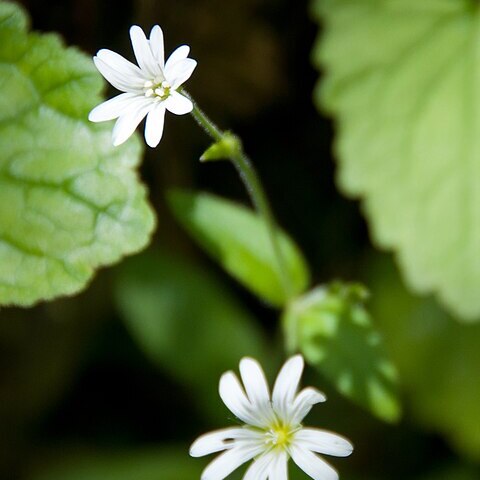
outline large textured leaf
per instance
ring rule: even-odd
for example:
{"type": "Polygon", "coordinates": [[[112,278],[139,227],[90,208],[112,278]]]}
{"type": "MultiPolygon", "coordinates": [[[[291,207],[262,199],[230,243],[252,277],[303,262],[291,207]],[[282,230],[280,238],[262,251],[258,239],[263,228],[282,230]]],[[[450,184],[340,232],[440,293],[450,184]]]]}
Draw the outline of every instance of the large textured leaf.
{"type": "Polygon", "coordinates": [[[285,336],[289,344],[288,348],[293,351],[300,350],[308,361],[333,383],[340,392],[371,411],[375,415],[387,421],[396,421],[400,414],[400,406],[397,396],[397,381],[396,370],[387,355],[380,335],[373,325],[363,303],[366,293],[362,286],[337,283],[329,286],[317,288],[290,304],[284,315],[285,336]]]}
{"type": "MultiPolygon", "coordinates": [[[[284,306],[288,299],[280,275],[278,266],[264,222],[252,211],[236,203],[205,193],[197,193],[175,190],[169,194],[170,205],[175,216],[198,243],[234,277],[262,299],[275,306],[284,306]]],[[[295,294],[301,293],[308,286],[309,276],[308,268],[299,249],[285,233],[278,231],[278,238],[292,286],[295,294]]]]}
{"type": "Polygon", "coordinates": [[[103,84],[90,59],[76,50],[64,47],[57,36],[27,33],[25,17],[20,8],[0,1],[0,304],[30,305],[38,301],[77,292],[85,286],[98,267],[116,262],[124,255],[138,251],[146,245],[154,225],[154,217],[146,201],[146,190],[138,181],[135,170],[140,154],[139,142],[133,141],[122,148],[112,148],[108,125],[99,126],[88,123],[87,114],[92,107],[101,101],[99,92],[103,84]]]}
{"type": "Polygon", "coordinates": [[[318,103],[336,116],[338,129],[336,148],[340,164],[339,183],[344,192],[361,198],[375,240],[380,246],[394,250],[409,285],[418,292],[435,292],[446,306],[466,319],[480,318],[480,187],[480,12],[478,2],[465,0],[315,0],[313,9],[325,27],[314,52],[315,62],[325,70],[325,78],[316,91],[318,103]]]}
{"type": "Polygon", "coordinates": [[[371,286],[376,295],[372,295],[371,310],[378,322],[399,372],[402,385],[406,395],[406,401],[418,422],[444,436],[455,448],[478,462],[480,458],[480,384],[479,380],[480,362],[480,324],[467,325],[456,322],[441,309],[433,300],[414,297],[406,291],[392,265],[383,263],[374,263],[371,286]]]}
{"type": "Polygon", "coordinates": [[[261,333],[250,316],[222,285],[207,271],[165,252],[149,252],[129,260],[122,265],[116,286],[117,303],[128,328],[148,357],[165,372],[184,385],[197,408],[216,420],[224,419],[225,413],[218,396],[218,379],[224,371],[236,368],[241,357],[251,355],[262,360],[267,356],[261,333]]]}

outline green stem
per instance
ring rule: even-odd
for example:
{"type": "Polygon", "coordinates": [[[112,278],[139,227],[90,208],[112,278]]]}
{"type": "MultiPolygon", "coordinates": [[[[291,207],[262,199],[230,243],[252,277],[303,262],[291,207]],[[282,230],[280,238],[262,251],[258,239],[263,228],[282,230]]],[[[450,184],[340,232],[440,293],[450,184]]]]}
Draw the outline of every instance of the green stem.
{"type": "MultiPolygon", "coordinates": [[[[287,300],[291,299],[293,295],[292,283],[286,265],[285,259],[281,249],[277,233],[277,227],[275,219],[267,197],[257,172],[249,158],[244,152],[240,142],[235,142],[235,148],[231,148],[228,158],[232,162],[239,174],[245,186],[255,208],[264,221],[270,240],[277,263],[282,284],[287,300]]],[[[197,122],[212,139],[219,142],[227,138],[231,138],[233,134],[222,131],[218,128],[197,105],[193,99],[189,96],[194,106],[192,111],[192,115],[197,122]]],[[[181,92],[185,95],[185,91],[181,92]]]]}

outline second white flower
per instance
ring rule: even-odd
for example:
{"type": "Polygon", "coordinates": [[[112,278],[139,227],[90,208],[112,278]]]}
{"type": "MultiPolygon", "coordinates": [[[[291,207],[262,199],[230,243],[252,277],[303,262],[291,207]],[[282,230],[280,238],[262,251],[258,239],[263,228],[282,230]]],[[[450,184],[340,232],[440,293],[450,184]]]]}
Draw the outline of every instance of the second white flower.
{"type": "Polygon", "coordinates": [[[190,454],[195,457],[202,456],[221,451],[225,451],[208,465],[202,475],[202,480],[222,480],[242,464],[254,459],[245,474],[244,480],[287,480],[287,462],[290,457],[306,473],[315,480],[338,480],[338,474],[326,461],[319,457],[317,453],[342,457],[347,456],[353,451],[353,447],[349,441],[334,433],[314,428],[305,428],[301,422],[311,409],[313,405],[326,400],[324,394],[313,388],[309,387],[297,392],[304,365],[303,358],[297,355],[288,360],[281,370],[276,380],[271,398],[262,367],[252,358],[243,358],[240,363],[240,371],[243,387],[234,372],[227,372],[221,377],[219,389],[220,395],[225,404],[245,425],[211,432],[198,438],[191,447],[190,454]]]}

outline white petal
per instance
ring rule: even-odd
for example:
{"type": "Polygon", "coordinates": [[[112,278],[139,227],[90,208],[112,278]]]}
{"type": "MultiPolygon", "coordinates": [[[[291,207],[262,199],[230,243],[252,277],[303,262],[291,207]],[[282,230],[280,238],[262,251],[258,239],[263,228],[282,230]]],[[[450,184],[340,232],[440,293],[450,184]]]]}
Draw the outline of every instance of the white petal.
{"type": "Polygon", "coordinates": [[[202,473],[201,480],[222,480],[241,465],[263,452],[264,446],[242,446],[240,447],[234,448],[225,452],[220,455],[209,464],[202,473]]]}
{"type": "Polygon", "coordinates": [[[186,58],[168,66],[166,65],[164,74],[166,79],[172,87],[172,89],[176,89],[186,81],[192,74],[197,65],[196,61],[190,58],[186,58]]]}
{"type": "Polygon", "coordinates": [[[152,52],[149,41],[147,39],[142,29],[138,26],[135,25],[130,28],[130,34],[132,45],[137,62],[141,69],[147,74],[153,78],[158,75],[162,75],[162,71],[159,64],[155,59],[152,52]]]}
{"type": "Polygon", "coordinates": [[[275,456],[273,460],[270,465],[269,476],[269,480],[288,480],[288,468],[287,470],[288,457],[285,451],[281,450],[275,456]]]}
{"type": "Polygon", "coordinates": [[[179,115],[183,115],[189,113],[193,110],[193,104],[190,99],[189,99],[177,92],[172,92],[170,96],[163,102],[163,104],[167,110],[174,114],[179,115]]]}
{"type": "Polygon", "coordinates": [[[190,455],[194,457],[199,457],[216,452],[233,448],[236,443],[231,439],[241,438],[245,437],[245,429],[237,427],[227,428],[208,433],[201,436],[194,442],[190,448],[190,455]]]}
{"type": "Polygon", "coordinates": [[[190,47],[186,45],[183,45],[179,47],[170,55],[165,64],[165,71],[174,64],[178,62],[187,58],[190,51],[190,47]]]}
{"type": "Polygon", "coordinates": [[[150,34],[150,38],[149,40],[152,53],[157,63],[163,68],[164,64],[164,38],[162,29],[159,25],[155,25],[152,29],[150,34]]]}
{"type": "Polygon", "coordinates": [[[304,418],[310,411],[313,405],[322,402],[326,401],[326,397],[323,393],[312,387],[307,387],[300,392],[295,398],[293,404],[292,410],[290,414],[290,421],[293,423],[300,423],[304,418]]]}
{"type": "Polygon", "coordinates": [[[276,452],[271,450],[271,451],[265,453],[253,461],[247,470],[242,480],[266,480],[270,471],[271,465],[274,460],[276,452]]]}
{"type": "Polygon", "coordinates": [[[124,77],[133,85],[138,86],[138,88],[142,88],[147,78],[145,76],[138,66],[135,65],[117,53],[107,49],[103,49],[98,51],[96,56],[99,58],[114,70],[120,75],[124,77]]]}
{"type": "Polygon", "coordinates": [[[240,363],[240,370],[241,378],[246,390],[248,396],[252,404],[269,402],[270,396],[266,379],[263,370],[257,361],[248,357],[244,357],[240,363]]]}
{"type": "Polygon", "coordinates": [[[93,60],[97,68],[107,81],[117,89],[124,92],[139,92],[139,87],[137,81],[132,81],[131,77],[123,75],[119,72],[114,69],[99,57],[95,56],[93,60]]]}
{"type": "Polygon", "coordinates": [[[236,375],[232,372],[227,372],[221,376],[219,387],[219,393],[226,406],[231,410],[233,414],[244,422],[253,426],[264,427],[265,423],[263,417],[253,410],[252,406],[248,400],[242,387],[236,375]]]}
{"type": "Polygon", "coordinates": [[[272,396],[273,406],[278,414],[285,418],[292,407],[292,403],[303,371],[304,364],[302,355],[297,355],[290,358],[284,365],[278,375],[275,383],[272,396]]]}
{"type": "Polygon", "coordinates": [[[123,93],[96,106],[89,114],[88,119],[93,122],[101,122],[114,119],[120,116],[124,111],[131,104],[133,99],[138,98],[137,93],[123,93]]]}
{"type": "Polygon", "coordinates": [[[112,134],[114,147],[123,143],[131,136],[138,125],[147,114],[153,105],[149,99],[139,98],[138,100],[134,100],[131,104],[118,119],[114,127],[112,134]]]}
{"type": "Polygon", "coordinates": [[[271,406],[268,385],[263,371],[258,362],[251,358],[242,358],[240,365],[240,370],[242,381],[249,399],[253,407],[264,419],[264,423],[267,424],[275,421],[275,416],[271,406]]]}
{"type": "Polygon", "coordinates": [[[292,444],[289,450],[293,460],[304,472],[315,480],[338,480],[338,474],[329,464],[313,453],[305,449],[304,449],[292,444]]]}
{"type": "Polygon", "coordinates": [[[145,139],[148,146],[155,148],[159,144],[163,134],[165,114],[165,108],[162,103],[158,103],[152,108],[148,114],[146,121],[145,128],[145,139]]]}
{"type": "Polygon", "coordinates": [[[314,452],[341,457],[349,456],[353,450],[353,445],[348,440],[341,436],[324,430],[309,428],[304,428],[295,433],[294,441],[300,443],[302,447],[314,452]]]}

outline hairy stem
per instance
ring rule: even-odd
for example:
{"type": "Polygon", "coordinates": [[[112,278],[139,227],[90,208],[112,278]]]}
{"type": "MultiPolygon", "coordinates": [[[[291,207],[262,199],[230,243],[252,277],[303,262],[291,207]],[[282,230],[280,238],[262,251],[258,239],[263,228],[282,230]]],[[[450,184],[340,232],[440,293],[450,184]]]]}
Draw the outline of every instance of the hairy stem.
{"type": "MultiPolygon", "coordinates": [[[[277,225],[269,202],[257,172],[248,156],[244,152],[241,143],[237,138],[236,142],[227,142],[231,146],[225,154],[233,164],[238,172],[244,184],[254,206],[259,215],[263,218],[269,237],[274,255],[276,259],[278,270],[286,297],[289,301],[293,294],[291,281],[278,237],[277,225]]],[[[198,106],[190,96],[194,107],[191,113],[194,118],[197,122],[210,137],[217,142],[234,137],[231,133],[220,130],[207,116],[198,106]]],[[[187,94],[184,90],[182,93],[187,94]]]]}

